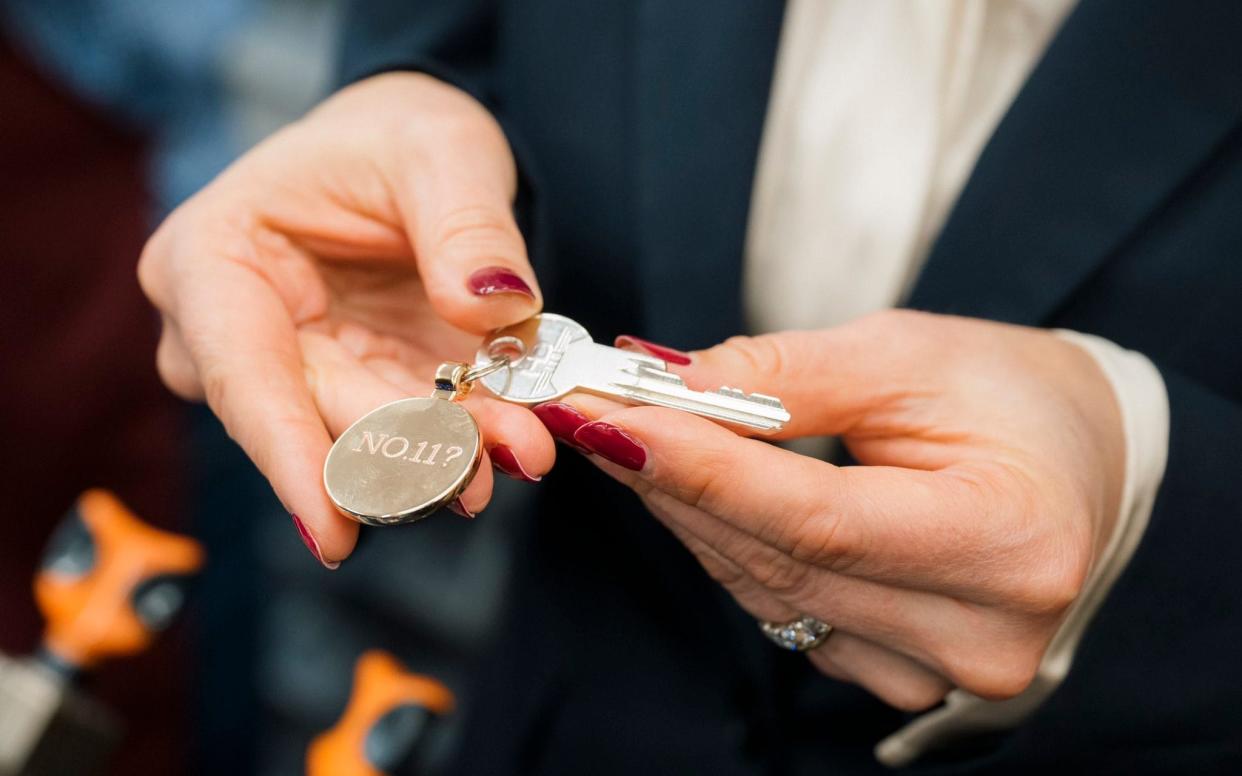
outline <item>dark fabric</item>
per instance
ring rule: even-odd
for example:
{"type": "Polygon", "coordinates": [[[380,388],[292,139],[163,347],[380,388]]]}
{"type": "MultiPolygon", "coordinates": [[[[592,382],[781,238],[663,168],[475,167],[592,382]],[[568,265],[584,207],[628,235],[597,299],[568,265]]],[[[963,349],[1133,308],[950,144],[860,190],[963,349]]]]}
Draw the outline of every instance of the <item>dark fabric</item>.
{"type": "MultiPolygon", "coordinates": [[[[1086,2],[1072,13],[989,144],[937,243],[910,303],[919,308],[1096,333],[1150,355],[1166,376],[1173,408],[1169,470],[1148,535],[1090,630],[1067,682],[1027,723],[1012,733],[964,742],[915,766],[924,772],[1227,772],[1242,769],[1242,574],[1234,560],[1242,541],[1242,486],[1230,470],[1242,429],[1242,109],[1242,6],[1229,2],[1086,2]]],[[[550,309],[576,317],[602,338],[626,331],[683,348],[708,345],[742,330],[740,273],[746,212],[782,11],[772,2],[501,0],[465,4],[388,0],[356,3],[344,60],[346,74],[421,67],[458,74],[519,136],[537,200],[537,267],[550,309]]],[[[458,768],[463,773],[859,773],[880,770],[869,750],[905,717],[764,644],[751,623],[629,495],[572,455],[564,455],[526,516],[505,622],[494,649],[481,664],[458,768]]]]}
{"type": "MultiPolygon", "coordinates": [[[[51,83],[0,41],[0,295],[4,335],[0,336],[0,425],[5,439],[0,448],[0,487],[6,499],[0,527],[0,649],[17,655],[35,649],[42,625],[31,594],[33,577],[48,536],[82,489],[99,486],[113,490],[147,522],[185,530],[181,409],[157,378],[153,359],[159,324],[139,290],[134,268],[148,229],[149,198],[145,183],[144,144],[51,83]]],[[[186,654],[177,628],[144,655],[104,664],[87,679],[89,691],[119,711],[129,729],[112,773],[172,774],[184,771],[186,654]]]]}

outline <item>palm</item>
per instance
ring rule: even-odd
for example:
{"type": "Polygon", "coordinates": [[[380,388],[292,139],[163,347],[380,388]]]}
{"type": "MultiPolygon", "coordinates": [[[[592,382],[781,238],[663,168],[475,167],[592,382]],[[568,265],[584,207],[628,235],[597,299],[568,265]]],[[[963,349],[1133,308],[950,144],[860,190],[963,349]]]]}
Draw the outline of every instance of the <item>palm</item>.
{"type": "Polygon", "coordinates": [[[445,360],[472,360],[479,336],[458,330],[441,319],[432,308],[416,269],[410,262],[393,262],[324,260],[315,263],[328,304],[322,318],[304,323],[298,328],[329,335],[339,340],[358,356],[362,363],[407,392],[421,391],[427,387],[437,365],[445,360]]]}

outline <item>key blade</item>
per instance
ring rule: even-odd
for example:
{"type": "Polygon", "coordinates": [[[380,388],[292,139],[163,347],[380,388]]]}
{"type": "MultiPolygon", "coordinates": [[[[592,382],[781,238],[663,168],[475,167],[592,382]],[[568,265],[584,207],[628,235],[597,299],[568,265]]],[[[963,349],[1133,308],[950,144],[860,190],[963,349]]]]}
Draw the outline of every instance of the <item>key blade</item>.
{"type": "Polygon", "coordinates": [[[658,358],[595,343],[585,328],[570,319],[550,313],[544,313],[522,323],[493,332],[476,356],[476,364],[482,366],[491,362],[490,346],[501,339],[514,340],[523,355],[507,367],[482,378],[481,382],[501,399],[528,406],[555,399],[575,390],[598,394],[630,403],[656,405],[689,412],[724,423],[768,433],[780,430],[791,419],[778,398],[759,394],[749,394],[729,386],[707,393],[690,390],[679,376],[669,371],[667,362],[658,358]]]}
{"type": "Polygon", "coordinates": [[[754,429],[764,433],[771,433],[781,430],[791,417],[779,399],[761,394],[747,394],[737,389],[725,387],[713,392],[700,392],[689,389],[681,378],[675,374],[640,364],[635,370],[626,370],[625,375],[633,375],[633,380],[617,380],[610,385],[608,393],[631,402],[661,406],[688,412],[722,422],[754,429]]]}

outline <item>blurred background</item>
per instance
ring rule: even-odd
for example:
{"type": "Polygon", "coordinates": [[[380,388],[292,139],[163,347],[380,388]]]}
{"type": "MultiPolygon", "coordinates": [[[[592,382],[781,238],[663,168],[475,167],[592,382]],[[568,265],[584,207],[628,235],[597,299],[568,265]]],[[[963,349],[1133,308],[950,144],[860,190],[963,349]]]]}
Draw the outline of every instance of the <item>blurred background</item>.
{"type": "MultiPolygon", "coordinates": [[[[407,529],[365,534],[355,557],[331,574],[312,559],[269,489],[207,411],[178,402],[160,386],[153,364],[159,321],[139,291],[134,270],[143,243],[158,220],[266,134],[303,113],[332,88],[339,0],[0,0],[0,240],[4,335],[0,340],[0,411],[7,440],[0,461],[8,512],[0,522],[0,651],[17,656],[35,651],[43,624],[30,587],[52,530],[82,490],[107,487],[151,524],[193,536],[205,545],[208,561],[179,623],[143,654],[106,663],[84,678],[84,690],[119,712],[126,725],[123,743],[107,772],[119,774],[301,774],[308,742],[338,719],[349,695],[354,661],[366,648],[385,647],[411,667],[458,688],[493,621],[507,565],[505,502],[519,497],[510,482],[498,483],[497,501],[482,520],[429,519],[407,529]]],[[[435,746],[452,746],[451,720],[435,746]]]]}

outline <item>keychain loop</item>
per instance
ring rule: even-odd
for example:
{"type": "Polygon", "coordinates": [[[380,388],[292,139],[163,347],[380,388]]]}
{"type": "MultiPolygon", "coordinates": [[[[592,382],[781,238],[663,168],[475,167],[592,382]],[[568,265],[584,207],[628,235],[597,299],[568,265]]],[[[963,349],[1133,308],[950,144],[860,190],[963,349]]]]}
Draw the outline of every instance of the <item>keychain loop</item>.
{"type": "Polygon", "coordinates": [[[432,397],[452,401],[464,398],[469,392],[472,384],[463,381],[463,377],[470,367],[466,364],[457,362],[446,362],[441,364],[437,368],[434,379],[432,397]]]}
{"type": "Polygon", "coordinates": [[[464,383],[472,383],[485,377],[508,367],[511,362],[510,358],[506,356],[494,356],[488,363],[471,367],[462,375],[461,380],[464,383]]]}
{"type": "Polygon", "coordinates": [[[475,366],[459,362],[444,362],[437,368],[434,380],[433,397],[453,401],[464,399],[470,392],[476,381],[509,366],[511,360],[507,357],[497,356],[487,363],[475,366]]]}

